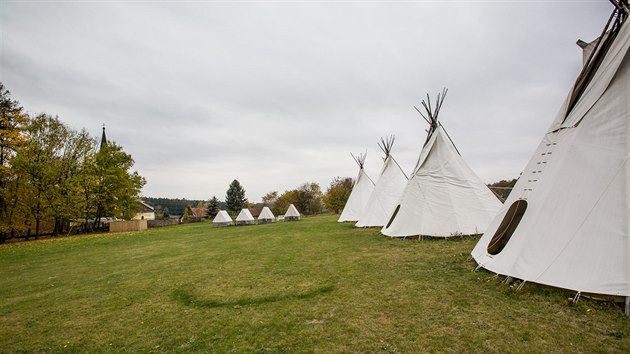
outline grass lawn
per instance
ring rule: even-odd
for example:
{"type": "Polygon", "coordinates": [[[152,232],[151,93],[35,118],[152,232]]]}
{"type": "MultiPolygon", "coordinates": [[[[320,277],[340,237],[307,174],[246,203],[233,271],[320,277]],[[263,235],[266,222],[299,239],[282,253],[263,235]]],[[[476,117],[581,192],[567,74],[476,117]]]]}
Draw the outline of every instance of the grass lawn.
{"type": "Polygon", "coordinates": [[[477,239],[437,240],[398,240],[379,236],[376,229],[355,229],[352,224],[336,224],[336,216],[320,216],[296,222],[215,229],[208,223],[189,224],[133,233],[93,235],[0,245],[0,352],[400,352],[615,352],[630,353],[630,321],[615,304],[582,299],[573,307],[566,304],[570,292],[527,284],[518,292],[487,271],[474,272],[475,264],[468,256],[477,239]]]}

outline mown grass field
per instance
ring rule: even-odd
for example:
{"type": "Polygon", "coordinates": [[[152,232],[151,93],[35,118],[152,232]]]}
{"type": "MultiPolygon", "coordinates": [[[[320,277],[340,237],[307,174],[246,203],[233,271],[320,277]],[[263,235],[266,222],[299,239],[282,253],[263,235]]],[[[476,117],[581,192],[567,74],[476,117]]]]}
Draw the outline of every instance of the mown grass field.
{"type": "Polygon", "coordinates": [[[336,224],[336,216],[320,216],[297,222],[215,229],[208,223],[191,224],[136,233],[93,235],[0,245],[0,352],[354,352],[606,352],[630,353],[630,321],[615,304],[582,299],[575,306],[567,306],[568,292],[527,284],[518,292],[485,271],[474,272],[475,263],[468,256],[477,239],[437,240],[393,240],[378,235],[374,229],[356,229],[350,224],[336,224]]]}

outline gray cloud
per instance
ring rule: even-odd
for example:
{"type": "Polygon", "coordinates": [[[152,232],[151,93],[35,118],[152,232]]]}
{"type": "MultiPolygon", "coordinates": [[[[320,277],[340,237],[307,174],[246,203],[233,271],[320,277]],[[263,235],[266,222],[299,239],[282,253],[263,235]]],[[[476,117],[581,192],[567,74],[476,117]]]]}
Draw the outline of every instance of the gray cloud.
{"type": "Polygon", "coordinates": [[[2,3],[0,26],[2,40],[0,70],[3,82],[29,111],[56,114],[75,129],[87,128],[97,137],[104,122],[109,136],[133,155],[138,170],[149,182],[142,193],[149,196],[199,198],[222,197],[232,179],[239,179],[255,202],[268,191],[291,189],[306,181],[319,182],[324,189],[334,176],[355,176],[356,168],[348,153],[368,151],[367,172],[376,179],[382,160],[376,142],[384,134],[396,134],[394,154],[407,173],[413,168],[425,136],[425,124],[413,109],[428,92],[433,97],[445,86],[450,89],[440,117],[469,165],[487,182],[516,177],[527,161],[562,102],[580,68],[581,53],[575,43],[578,37],[589,41],[598,35],[612,8],[607,2],[383,2],[184,2],[7,2],[2,3]]]}

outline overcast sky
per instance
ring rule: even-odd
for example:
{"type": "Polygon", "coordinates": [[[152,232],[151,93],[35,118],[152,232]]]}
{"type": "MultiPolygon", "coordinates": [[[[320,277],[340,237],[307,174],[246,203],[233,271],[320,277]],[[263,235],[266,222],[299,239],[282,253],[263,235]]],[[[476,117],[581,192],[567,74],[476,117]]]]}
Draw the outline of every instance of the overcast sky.
{"type": "Polygon", "coordinates": [[[392,154],[409,175],[425,139],[427,125],[414,110],[428,92],[433,100],[443,87],[450,89],[439,116],[468,165],[487,183],[518,177],[548,127],[581,68],[581,52],[575,41],[596,39],[613,9],[609,1],[413,1],[389,2],[367,1],[242,1],[0,1],[0,79],[28,112],[54,114],[75,130],[84,128],[99,138],[104,123],[109,137],[135,158],[134,169],[147,179],[143,196],[197,199],[223,198],[230,182],[238,178],[251,201],[258,202],[265,193],[296,188],[304,182],[318,182],[324,191],[335,176],[356,177],[357,167],[349,154],[367,151],[366,171],[375,181],[382,166],[382,154],[376,145],[380,137],[393,134],[396,138],[392,154]]]}

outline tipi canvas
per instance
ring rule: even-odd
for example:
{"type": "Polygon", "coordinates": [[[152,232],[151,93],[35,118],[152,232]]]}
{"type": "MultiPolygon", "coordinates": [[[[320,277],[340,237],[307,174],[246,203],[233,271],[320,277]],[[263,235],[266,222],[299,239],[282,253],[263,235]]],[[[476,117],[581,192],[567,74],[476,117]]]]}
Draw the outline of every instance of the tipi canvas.
{"type": "Polygon", "coordinates": [[[235,220],[236,221],[236,225],[249,225],[254,224],[255,219],[254,218],[249,210],[250,209],[245,208],[243,209],[242,209],[238,215],[235,220]]]}
{"type": "Polygon", "coordinates": [[[212,222],[214,227],[228,226],[232,225],[232,220],[227,211],[223,210],[220,210],[215,217],[212,222]]]}
{"type": "Polygon", "coordinates": [[[366,154],[361,154],[357,157],[353,157],[355,161],[359,166],[359,172],[357,177],[354,182],[354,185],[342,212],[337,222],[343,222],[352,221],[357,222],[374,188],[374,183],[365,172],[364,169],[366,154]]]}
{"type": "Polygon", "coordinates": [[[287,221],[296,221],[300,220],[300,215],[298,211],[294,205],[292,204],[290,204],[284,216],[284,220],[287,221]]]}
{"type": "Polygon", "coordinates": [[[379,146],[385,154],[384,163],[378,180],[358,221],[354,226],[361,227],[381,227],[385,225],[392,211],[397,204],[408,181],[406,176],[391,154],[391,150],[394,142],[393,136],[385,140],[381,139],[379,146]]]}
{"type": "Polygon", "coordinates": [[[596,45],[568,97],[499,213],[471,252],[479,266],[499,274],[507,275],[523,280],[581,292],[630,297],[630,41],[630,29],[626,11],[620,7],[604,39],[596,45]]]}
{"type": "Polygon", "coordinates": [[[270,207],[265,206],[262,210],[258,218],[258,223],[261,224],[267,223],[271,223],[275,221],[275,217],[269,208],[270,207]]]}
{"type": "Polygon", "coordinates": [[[392,212],[388,222],[381,231],[383,235],[394,237],[421,236],[446,237],[461,235],[481,234],[497,213],[502,204],[497,198],[464,161],[446,132],[438,120],[438,114],[446,93],[444,89],[442,96],[438,95],[435,110],[431,112],[430,103],[422,101],[428,116],[422,115],[430,124],[428,136],[413,173],[397,205],[392,212]]]}

